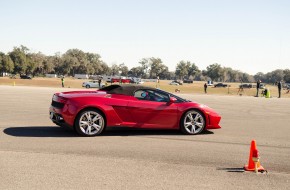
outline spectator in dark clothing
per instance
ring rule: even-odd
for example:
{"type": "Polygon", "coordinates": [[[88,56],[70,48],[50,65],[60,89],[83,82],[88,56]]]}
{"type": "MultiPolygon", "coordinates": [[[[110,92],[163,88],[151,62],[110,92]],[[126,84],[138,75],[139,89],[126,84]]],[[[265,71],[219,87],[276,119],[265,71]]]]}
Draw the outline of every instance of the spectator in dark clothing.
{"type": "Polygon", "coordinates": [[[277,83],[279,96],[278,98],[281,98],[281,93],[282,85],[282,81],[280,81],[277,83]]]}
{"type": "Polygon", "coordinates": [[[257,82],[256,88],[257,90],[256,97],[259,97],[259,90],[261,81],[259,79],[257,82]]]}
{"type": "Polygon", "coordinates": [[[101,79],[101,76],[98,80],[98,83],[100,89],[101,87],[102,77],[101,79]]]}
{"type": "Polygon", "coordinates": [[[61,77],[62,87],[64,87],[64,77],[61,77]]]}
{"type": "Polygon", "coordinates": [[[204,92],[207,93],[207,83],[205,83],[204,86],[204,92]]]}

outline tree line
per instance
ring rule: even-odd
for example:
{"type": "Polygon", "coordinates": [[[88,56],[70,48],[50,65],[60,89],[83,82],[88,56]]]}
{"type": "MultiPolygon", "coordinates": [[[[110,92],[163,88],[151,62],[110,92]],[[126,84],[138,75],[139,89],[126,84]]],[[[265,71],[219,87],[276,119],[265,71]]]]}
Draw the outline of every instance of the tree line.
{"type": "Polygon", "coordinates": [[[290,69],[279,69],[266,73],[258,72],[257,74],[253,75],[233,69],[229,67],[224,67],[217,63],[207,66],[205,70],[200,70],[197,65],[193,62],[181,60],[176,66],[175,72],[169,71],[167,66],[162,61],[160,58],[153,57],[149,58],[143,58],[139,61],[138,66],[129,69],[124,63],[108,66],[101,58],[99,54],[87,52],[77,49],[69,49],[63,54],[57,53],[52,56],[47,56],[40,52],[36,53],[31,52],[27,47],[22,45],[18,47],[14,47],[12,51],[7,53],[0,52],[0,73],[23,74],[37,76],[43,76],[46,74],[52,74],[72,76],[76,74],[103,75],[118,75],[134,77],[148,78],[173,79],[188,79],[201,81],[208,80],[226,82],[253,82],[258,80],[262,80],[262,82],[271,83],[281,80],[288,82],[290,82],[290,69]]]}

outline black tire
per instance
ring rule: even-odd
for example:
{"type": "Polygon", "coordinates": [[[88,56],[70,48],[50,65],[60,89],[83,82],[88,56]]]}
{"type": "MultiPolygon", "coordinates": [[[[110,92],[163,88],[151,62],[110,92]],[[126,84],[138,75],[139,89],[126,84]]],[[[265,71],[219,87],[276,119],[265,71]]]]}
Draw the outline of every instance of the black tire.
{"type": "Polygon", "coordinates": [[[202,112],[198,110],[193,109],[188,111],[183,115],[183,116],[180,121],[180,128],[183,133],[189,135],[195,135],[200,133],[203,132],[205,128],[206,122],[205,118],[202,112]]]}
{"type": "Polygon", "coordinates": [[[86,85],[86,88],[90,88],[90,85],[86,85]]]}
{"type": "Polygon", "coordinates": [[[106,125],[106,121],[104,115],[99,111],[95,109],[87,109],[82,111],[78,114],[78,115],[75,121],[75,129],[79,135],[80,134],[82,136],[86,136],[90,137],[91,136],[95,136],[100,135],[103,131],[106,125]]]}

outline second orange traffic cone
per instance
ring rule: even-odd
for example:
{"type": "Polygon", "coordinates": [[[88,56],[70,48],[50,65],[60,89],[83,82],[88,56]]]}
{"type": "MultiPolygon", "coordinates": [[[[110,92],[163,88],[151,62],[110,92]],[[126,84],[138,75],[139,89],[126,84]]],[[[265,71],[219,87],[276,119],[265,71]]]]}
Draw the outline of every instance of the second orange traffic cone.
{"type": "Polygon", "coordinates": [[[255,164],[254,160],[256,160],[256,169],[259,171],[265,171],[265,169],[260,164],[260,163],[259,159],[255,159],[258,158],[258,153],[257,153],[258,151],[256,145],[256,141],[254,140],[252,140],[250,149],[250,153],[249,158],[248,165],[245,165],[244,168],[246,171],[255,171],[255,164]]]}

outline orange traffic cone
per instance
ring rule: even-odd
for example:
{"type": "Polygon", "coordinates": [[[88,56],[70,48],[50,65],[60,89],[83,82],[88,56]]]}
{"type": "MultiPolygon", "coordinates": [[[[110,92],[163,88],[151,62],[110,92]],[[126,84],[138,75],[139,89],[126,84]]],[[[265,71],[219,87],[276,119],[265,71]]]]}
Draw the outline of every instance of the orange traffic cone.
{"type": "Polygon", "coordinates": [[[266,170],[260,165],[259,155],[256,145],[256,141],[254,140],[252,140],[250,149],[250,153],[249,158],[248,165],[245,165],[244,168],[246,171],[256,171],[254,172],[262,171],[262,172],[266,170]]]}

